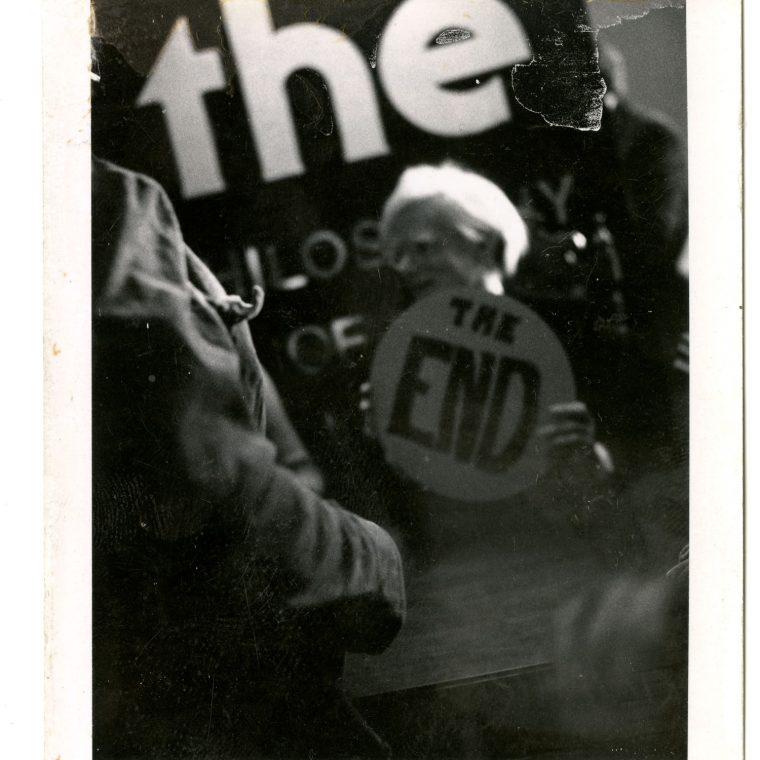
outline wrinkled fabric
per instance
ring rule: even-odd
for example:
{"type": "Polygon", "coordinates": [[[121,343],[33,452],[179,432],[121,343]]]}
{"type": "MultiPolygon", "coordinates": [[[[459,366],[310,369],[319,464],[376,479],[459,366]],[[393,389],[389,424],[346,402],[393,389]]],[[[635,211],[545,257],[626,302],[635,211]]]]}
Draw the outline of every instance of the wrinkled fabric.
{"type": "MultiPolygon", "coordinates": [[[[93,161],[93,580],[95,741],[133,756],[204,756],[207,739],[236,735],[235,709],[248,705],[246,737],[266,744],[277,731],[271,712],[277,704],[290,715],[275,745],[285,747],[299,709],[310,710],[326,698],[317,685],[337,682],[343,650],[379,651],[390,643],[403,621],[405,600],[400,556],[392,539],[380,527],[316,496],[276,464],[275,447],[266,439],[261,371],[246,321],[226,320],[219,310],[226,293],[184,243],[173,209],[161,187],[149,179],[103,162],[93,161]],[[222,705],[207,716],[210,687],[222,705]]],[[[331,731],[319,725],[312,735],[331,731]]]]}

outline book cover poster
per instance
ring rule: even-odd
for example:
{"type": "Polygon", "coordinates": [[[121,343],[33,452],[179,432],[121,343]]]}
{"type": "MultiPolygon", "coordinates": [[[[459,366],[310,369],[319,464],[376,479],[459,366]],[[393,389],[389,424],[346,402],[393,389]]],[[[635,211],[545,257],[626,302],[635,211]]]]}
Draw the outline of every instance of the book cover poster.
{"type": "MultiPolygon", "coordinates": [[[[694,194],[705,197],[692,146],[705,144],[705,124],[696,120],[686,7],[677,0],[382,0],[97,0],[65,22],[86,47],[78,92],[88,103],[50,194],[83,210],[82,227],[63,247],[80,246],[63,279],[79,288],[81,359],[64,379],[76,387],[75,425],[84,437],[75,509],[58,500],[55,514],[83,518],[68,544],[86,607],[76,626],[86,654],[65,664],[56,650],[52,667],[58,678],[84,664],[85,750],[100,758],[613,758],[693,757],[695,634],[695,545],[703,553],[702,489],[706,418],[700,367],[711,344],[701,303],[706,220],[694,211],[694,194]]],[[[61,318],[71,289],[52,297],[46,335],[60,350],[70,329],[61,318]]],[[[741,520],[735,457],[723,528],[731,541],[741,520]]],[[[61,536],[48,520],[49,574],[63,561],[61,536]]],[[[738,275],[737,227],[732,227],[725,267],[738,275]]],[[[714,283],[720,300],[738,293],[736,278],[714,283]]],[[[727,457],[738,439],[727,429],[715,432],[727,457]]],[[[727,380],[736,379],[738,349],[725,364],[727,380]]],[[[740,332],[732,322],[722,341],[728,350],[740,332]]],[[[46,273],[61,272],[68,255],[64,249],[46,273]]],[[[54,56],[45,72],[55,92],[54,56]]]]}

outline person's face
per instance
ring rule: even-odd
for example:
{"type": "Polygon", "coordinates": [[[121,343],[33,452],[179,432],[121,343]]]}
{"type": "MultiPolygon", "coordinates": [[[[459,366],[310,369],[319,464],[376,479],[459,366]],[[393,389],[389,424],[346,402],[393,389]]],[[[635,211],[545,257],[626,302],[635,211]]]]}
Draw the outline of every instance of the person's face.
{"type": "Polygon", "coordinates": [[[444,205],[421,202],[407,206],[398,213],[387,235],[390,261],[395,270],[401,275],[405,285],[416,299],[435,290],[452,287],[471,286],[482,287],[488,243],[486,236],[473,231],[465,235],[453,222],[451,210],[444,205]]]}

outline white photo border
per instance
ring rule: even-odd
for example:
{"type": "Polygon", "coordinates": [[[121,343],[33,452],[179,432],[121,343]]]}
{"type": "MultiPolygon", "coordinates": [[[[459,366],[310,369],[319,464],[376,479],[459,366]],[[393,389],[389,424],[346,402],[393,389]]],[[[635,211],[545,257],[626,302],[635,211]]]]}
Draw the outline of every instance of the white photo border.
{"type": "MultiPolygon", "coordinates": [[[[689,756],[692,760],[743,757],[743,542],[744,532],[742,409],[742,201],[741,0],[688,0],[687,15],[691,316],[691,574],[689,697],[689,756]]],[[[43,5],[44,85],[44,409],[45,595],[45,758],[91,758],[91,712],[90,334],[90,195],[88,3],[84,0],[46,0],[43,5]]]]}

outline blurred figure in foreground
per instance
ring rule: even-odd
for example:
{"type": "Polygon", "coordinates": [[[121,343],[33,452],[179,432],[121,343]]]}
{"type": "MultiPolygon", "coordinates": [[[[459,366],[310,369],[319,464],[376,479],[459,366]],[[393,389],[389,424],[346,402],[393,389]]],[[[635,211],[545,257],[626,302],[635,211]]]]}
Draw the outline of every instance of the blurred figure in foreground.
{"type": "Polygon", "coordinates": [[[606,744],[626,738],[629,745],[633,737],[638,750],[651,738],[662,752],[662,736],[667,737],[669,756],[685,759],[687,726],[688,607],[688,548],[687,544],[679,554],[677,562],[668,571],[635,576],[621,576],[572,600],[558,613],[555,631],[556,695],[558,716],[564,731],[588,742],[606,744]]]}
{"type": "MultiPolygon", "coordinates": [[[[558,711],[566,731],[589,740],[603,742],[637,733],[670,737],[670,755],[685,759],[687,748],[687,694],[689,587],[689,507],[688,410],[689,332],[683,332],[673,351],[672,372],[676,403],[675,418],[681,422],[674,431],[673,453],[662,469],[646,474],[621,492],[614,514],[631,514],[631,529],[637,538],[637,551],[626,565],[626,570],[571,600],[558,614],[555,629],[558,711]]],[[[688,279],[688,256],[686,247],[676,267],[684,285],[688,279]]],[[[594,513],[592,523],[606,518],[594,513]]]]}
{"type": "Polygon", "coordinates": [[[384,756],[387,748],[342,696],[339,685],[344,651],[379,652],[391,642],[404,619],[405,597],[399,552],[391,538],[378,526],[324,500],[276,462],[276,448],[265,438],[264,380],[246,323],[261,307],[226,295],[184,243],[173,209],[161,187],[145,177],[95,159],[92,172],[93,408],[93,699],[94,751],[99,757],[164,758],[267,756],[297,757],[384,756]]]}

